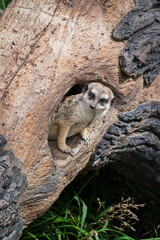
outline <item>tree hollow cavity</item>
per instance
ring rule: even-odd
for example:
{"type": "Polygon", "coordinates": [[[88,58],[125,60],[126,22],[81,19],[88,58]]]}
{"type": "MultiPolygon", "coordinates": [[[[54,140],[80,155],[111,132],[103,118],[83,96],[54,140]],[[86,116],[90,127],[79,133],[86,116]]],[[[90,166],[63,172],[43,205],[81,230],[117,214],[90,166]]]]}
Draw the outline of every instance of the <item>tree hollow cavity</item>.
{"type": "MultiPolygon", "coordinates": [[[[49,140],[48,138],[48,144],[51,151],[51,153],[54,160],[56,155],[56,159],[59,158],[62,160],[67,158],[71,156],[68,154],[62,153],[58,148],[57,144],[57,140],[49,140]]],[[[82,93],[84,85],[85,84],[74,84],[64,96],[62,100],[63,103],[64,99],[70,96],[75,95],[82,93]]],[[[66,143],[71,149],[76,148],[81,140],[80,136],[81,135],[77,134],[71,137],[67,137],[66,143]]],[[[52,121],[52,116],[53,116],[55,112],[54,112],[51,117],[51,123],[52,121]]]]}

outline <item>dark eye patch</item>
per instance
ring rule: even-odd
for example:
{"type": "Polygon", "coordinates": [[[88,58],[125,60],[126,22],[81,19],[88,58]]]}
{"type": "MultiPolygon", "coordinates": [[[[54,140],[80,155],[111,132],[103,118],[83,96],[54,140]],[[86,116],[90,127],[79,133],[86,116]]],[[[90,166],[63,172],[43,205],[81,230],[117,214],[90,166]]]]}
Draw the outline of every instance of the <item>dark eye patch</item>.
{"type": "Polygon", "coordinates": [[[105,104],[103,103],[108,103],[108,99],[102,98],[101,100],[100,98],[100,103],[105,104]]]}
{"type": "Polygon", "coordinates": [[[95,99],[95,94],[91,92],[88,93],[90,94],[88,94],[90,99],[95,99]]]}

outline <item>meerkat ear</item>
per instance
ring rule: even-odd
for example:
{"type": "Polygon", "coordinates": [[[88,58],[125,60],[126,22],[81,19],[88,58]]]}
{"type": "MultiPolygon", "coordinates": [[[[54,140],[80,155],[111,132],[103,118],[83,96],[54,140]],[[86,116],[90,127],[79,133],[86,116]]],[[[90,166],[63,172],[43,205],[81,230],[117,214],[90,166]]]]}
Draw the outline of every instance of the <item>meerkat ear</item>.
{"type": "Polygon", "coordinates": [[[90,84],[85,84],[83,88],[83,91],[81,92],[85,93],[88,89],[88,85],[90,84]]]}
{"type": "Polygon", "coordinates": [[[111,105],[112,107],[115,103],[116,98],[115,97],[112,92],[111,99],[111,105]]]}
{"type": "Polygon", "coordinates": [[[113,106],[115,102],[116,99],[112,91],[110,92],[111,94],[111,106],[113,106]]]}

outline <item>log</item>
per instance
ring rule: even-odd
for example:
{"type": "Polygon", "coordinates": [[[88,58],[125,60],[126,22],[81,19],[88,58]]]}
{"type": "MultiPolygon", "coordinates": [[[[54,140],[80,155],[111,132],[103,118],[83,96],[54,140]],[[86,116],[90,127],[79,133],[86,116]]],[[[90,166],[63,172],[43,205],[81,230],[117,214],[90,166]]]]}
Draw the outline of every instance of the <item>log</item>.
{"type": "Polygon", "coordinates": [[[126,74],[135,78],[140,75],[144,73],[144,83],[147,85],[151,84],[154,80],[160,73],[160,40],[159,36],[160,32],[160,1],[139,1],[136,7],[132,10],[125,16],[114,30],[113,33],[113,37],[117,40],[121,40],[128,39],[128,41],[120,55],[119,60],[122,71],[126,74]]]}
{"type": "MultiPolygon", "coordinates": [[[[157,76],[158,82],[157,89],[158,93],[156,101],[153,100],[155,96],[153,92],[153,99],[145,104],[140,104],[133,110],[119,114],[118,119],[114,124],[110,126],[91,158],[92,160],[89,164],[89,168],[95,168],[106,165],[114,168],[135,182],[147,188],[157,200],[160,204],[159,196],[160,184],[159,185],[160,171],[160,75],[160,41],[159,37],[160,31],[160,5],[159,1],[139,1],[136,7],[129,12],[120,22],[113,31],[113,37],[117,40],[121,40],[128,39],[119,57],[119,62],[121,70],[128,76],[131,76],[137,80],[137,76],[143,74],[144,83],[144,87],[153,83],[157,76]]],[[[148,91],[150,91],[151,87],[147,87],[148,91]]]]}
{"type": "Polygon", "coordinates": [[[95,168],[100,167],[106,165],[115,169],[130,179],[144,187],[149,190],[160,204],[160,185],[159,181],[160,173],[160,108],[160,102],[156,101],[150,101],[152,102],[140,104],[135,110],[123,113],[118,116],[118,120],[112,125],[108,129],[106,133],[100,143],[96,148],[95,152],[92,156],[92,161],[89,162],[90,168],[95,168]]]}
{"type": "MultiPolygon", "coordinates": [[[[96,147],[109,127],[117,121],[119,113],[133,109],[141,103],[148,101],[159,101],[159,74],[154,72],[160,60],[157,60],[154,67],[148,64],[152,56],[142,62],[150,67],[144,69],[150,73],[153,69],[154,80],[146,87],[142,75],[145,71],[132,74],[132,66],[130,72],[121,73],[118,60],[121,53],[123,57],[123,62],[128,61],[126,65],[121,64],[122,71],[129,67],[132,62],[124,52],[130,41],[119,41],[115,31],[112,38],[112,33],[117,25],[135,6],[135,0],[114,0],[110,1],[86,0],[81,1],[75,0],[71,1],[65,0],[52,1],[20,0],[13,0],[4,13],[0,22],[0,70],[1,82],[0,87],[1,109],[0,131],[7,140],[6,148],[13,150],[15,156],[23,162],[22,172],[27,176],[28,187],[24,194],[18,199],[20,215],[27,225],[46,211],[58,197],[63,190],[87,164],[96,147]],[[75,157],[59,152],[55,141],[48,141],[48,134],[51,117],[56,110],[65,95],[77,93],[77,89],[86,83],[97,81],[111,88],[117,99],[115,104],[106,116],[89,127],[91,142],[89,146],[85,145],[78,135],[69,138],[67,144],[72,148],[76,148],[77,153],[75,157]]],[[[143,53],[132,51],[141,61],[143,53]]],[[[158,47],[153,44],[147,51],[151,51],[155,48],[158,55],[158,47]]],[[[152,7],[152,1],[146,1],[152,7]]],[[[137,72],[141,64],[137,64],[137,72]]],[[[155,23],[160,18],[154,18],[155,23]]],[[[133,46],[137,46],[133,40],[133,46]]],[[[138,45],[140,50],[142,45],[138,45]]]]}
{"type": "Polygon", "coordinates": [[[12,151],[7,150],[3,150],[4,146],[6,145],[6,141],[4,137],[0,135],[0,186],[0,198],[1,196],[0,203],[0,239],[13,240],[19,239],[21,235],[24,225],[24,221],[20,216],[18,209],[18,199],[20,198],[27,187],[27,183],[26,178],[21,172],[22,164],[20,160],[15,157],[12,151]]]}

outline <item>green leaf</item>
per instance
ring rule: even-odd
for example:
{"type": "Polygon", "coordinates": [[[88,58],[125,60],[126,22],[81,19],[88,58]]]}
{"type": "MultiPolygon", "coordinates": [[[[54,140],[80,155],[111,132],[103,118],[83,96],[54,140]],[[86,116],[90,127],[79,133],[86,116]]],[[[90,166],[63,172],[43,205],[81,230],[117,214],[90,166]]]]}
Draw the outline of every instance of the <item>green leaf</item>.
{"type": "Polygon", "coordinates": [[[160,240],[160,237],[156,238],[152,238],[142,239],[139,240],[160,240]]]}
{"type": "Polygon", "coordinates": [[[127,236],[123,236],[114,238],[114,240],[136,240],[132,238],[126,235],[127,236]]]}
{"type": "Polygon", "coordinates": [[[80,238],[82,230],[82,229],[84,225],[87,214],[87,206],[82,199],[77,196],[75,196],[74,199],[77,200],[78,204],[79,202],[79,207],[81,202],[82,206],[82,210],[81,225],[79,235],[80,238]]]}
{"type": "Polygon", "coordinates": [[[29,234],[33,239],[40,240],[35,236],[37,235],[31,234],[33,233],[28,232],[28,236],[29,234]]]}
{"type": "Polygon", "coordinates": [[[2,10],[5,10],[6,8],[5,0],[1,0],[2,10]]]}

